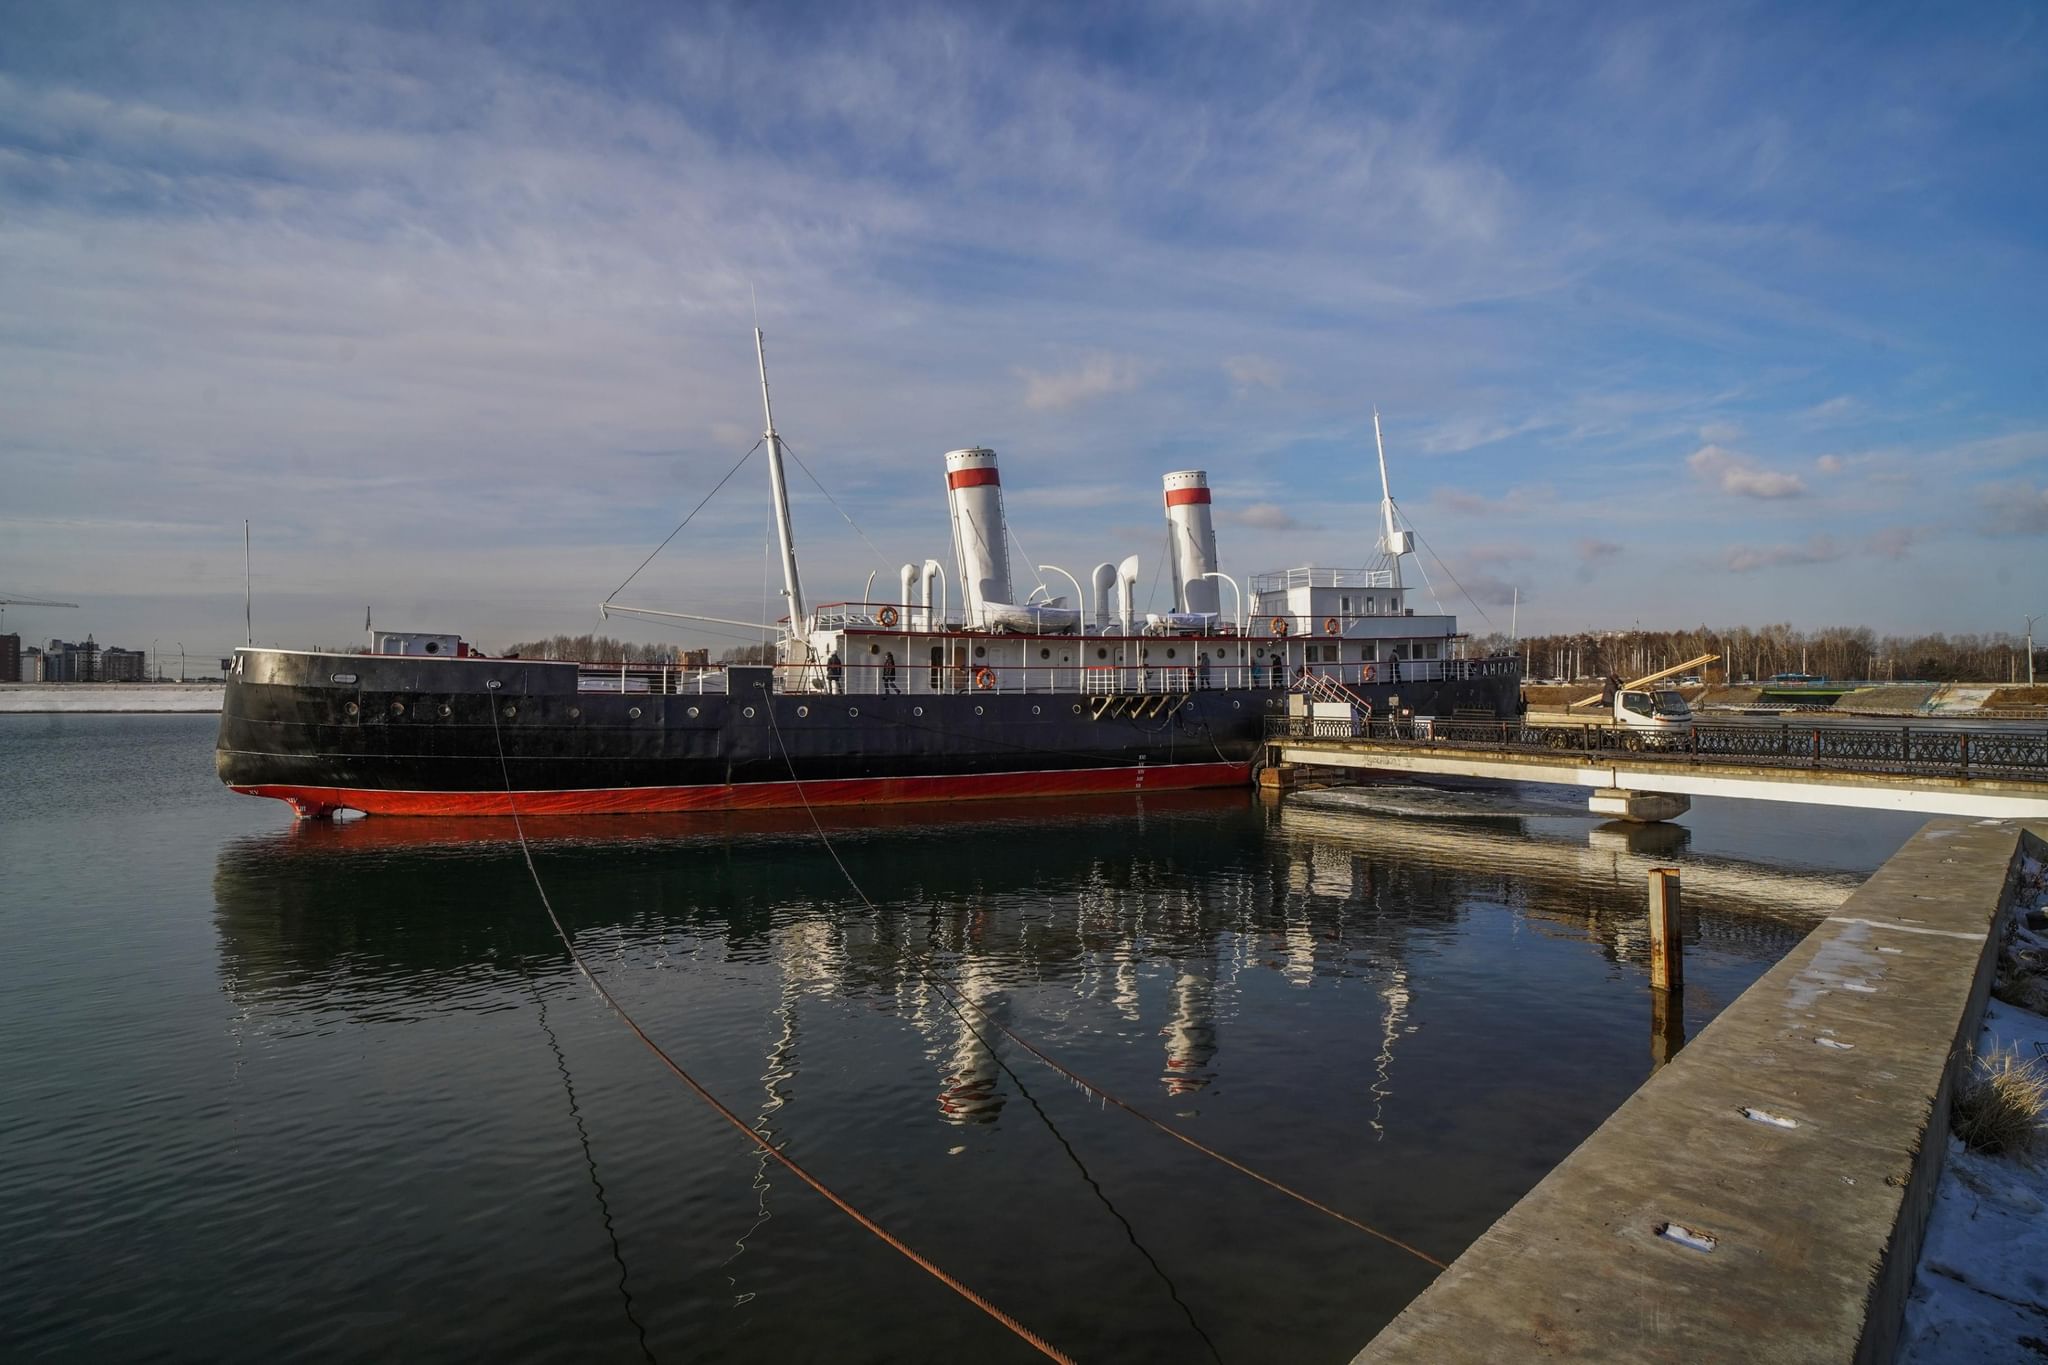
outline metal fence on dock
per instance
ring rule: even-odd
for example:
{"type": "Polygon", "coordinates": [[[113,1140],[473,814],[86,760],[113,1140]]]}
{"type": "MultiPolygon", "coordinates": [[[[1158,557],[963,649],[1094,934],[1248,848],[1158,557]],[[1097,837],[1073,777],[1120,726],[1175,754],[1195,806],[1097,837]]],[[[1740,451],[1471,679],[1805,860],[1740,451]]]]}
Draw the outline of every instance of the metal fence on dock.
{"type": "Polygon", "coordinates": [[[1688,765],[1723,763],[1822,770],[1967,777],[1973,775],[2048,782],[2048,728],[2006,731],[1938,729],[1918,726],[1691,725],[1687,729],[1655,734],[1593,724],[1528,724],[1518,721],[1480,721],[1434,718],[1366,719],[1285,716],[1267,718],[1267,740],[1354,740],[1419,748],[1528,753],[1632,751],[1632,760],[1688,765]]]}

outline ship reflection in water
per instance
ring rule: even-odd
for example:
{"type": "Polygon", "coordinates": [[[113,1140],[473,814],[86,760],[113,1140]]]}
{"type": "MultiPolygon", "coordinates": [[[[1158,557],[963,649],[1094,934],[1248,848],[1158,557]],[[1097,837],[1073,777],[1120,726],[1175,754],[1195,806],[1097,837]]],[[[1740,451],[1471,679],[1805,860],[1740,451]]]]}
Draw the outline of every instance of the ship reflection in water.
{"type": "MultiPolygon", "coordinates": [[[[1378,1128],[1410,1002],[1407,937],[1435,934],[1479,901],[1513,908],[1533,933],[1574,932],[1610,962],[1642,964],[1648,948],[1639,902],[1643,871],[1684,851],[1683,826],[1595,826],[1573,839],[1531,839],[1520,817],[1347,809],[1344,798],[1251,811],[1236,792],[1086,802],[1052,815],[1040,802],[832,813],[823,826],[878,907],[870,916],[829,860],[803,812],[551,819],[528,824],[542,876],[578,942],[669,968],[718,942],[735,961],[772,964],[778,1003],[764,1079],[771,1113],[794,1074],[795,1001],[803,994],[841,996],[911,1022],[937,1077],[936,1113],[950,1124],[994,1122],[1007,1101],[992,1020],[1017,1028],[1010,993],[1021,984],[1060,980],[1068,1011],[1089,1000],[1123,1023],[1140,1023],[1155,975],[1152,1036],[1162,1040],[1156,1094],[1185,1100],[1216,1080],[1226,1021],[1243,1008],[1241,974],[1263,968],[1300,990],[1324,979],[1365,984],[1380,1000],[1369,1084],[1378,1128]],[[1428,917],[1387,914],[1388,880],[1405,892],[1427,888],[1428,917]],[[975,1008],[952,1008],[930,978],[945,981],[975,1008]]],[[[285,1003],[304,995],[381,1007],[391,994],[488,970],[551,970],[562,957],[517,856],[510,820],[371,820],[303,824],[224,846],[215,881],[225,974],[239,999],[285,1003]]],[[[1696,860],[1686,868],[1688,941],[1782,953],[1852,888],[1855,879],[1723,860],[1696,860]]]]}
{"type": "MultiPolygon", "coordinates": [[[[1211,1338],[1225,1358],[1271,1358],[1261,1322],[1291,1322],[1288,1357],[1342,1359],[1428,1282],[1429,1269],[1187,1153],[1045,1068],[996,1028],[998,1022],[1100,1086],[1406,1240],[1452,1256],[1600,1122],[1651,1069],[1642,873],[1661,861],[1684,868],[1689,994],[1663,1036],[1699,1027],[1843,899],[1855,877],[1698,856],[1675,830],[1621,830],[1436,797],[1342,793],[1276,808],[1231,791],[1072,803],[905,808],[824,815],[827,836],[873,908],[852,890],[803,812],[530,821],[534,862],[579,950],[642,1024],[772,1142],[788,1148],[1082,1356],[1181,1360],[1211,1338]],[[1187,1255],[1224,1232],[1232,1255],[1187,1255]],[[1026,1260],[990,1255],[995,1246],[1036,1248],[1026,1260]],[[940,981],[976,1008],[954,1009],[940,981]]],[[[297,1049],[334,1035],[377,1039],[418,1061],[454,1047],[436,1094],[489,1088],[470,1047],[508,1067],[536,1043],[516,1013],[544,994],[590,1128],[591,1184],[618,1218],[617,1254],[654,1340],[727,1340],[712,1357],[821,1351],[854,1320],[877,1357],[919,1355],[933,1304],[899,1302],[895,1268],[859,1241],[808,1251],[830,1217],[760,1154],[748,1154],[646,1060],[574,977],[537,900],[508,821],[368,820],[229,839],[218,852],[213,885],[221,977],[243,1031],[297,1049]],[[717,1269],[714,1303],[699,1280],[660,1278],[667,1263],[717,1269]],[[425,1054],[406,1029],[456,1028],[425,1054]]],[[[463,1131],[545,1126],[532,1103],[475,1099],[463,1131]]],[[[945,1341],[978,1341],[972,1322],[947,1327],[945,1341]]]]}

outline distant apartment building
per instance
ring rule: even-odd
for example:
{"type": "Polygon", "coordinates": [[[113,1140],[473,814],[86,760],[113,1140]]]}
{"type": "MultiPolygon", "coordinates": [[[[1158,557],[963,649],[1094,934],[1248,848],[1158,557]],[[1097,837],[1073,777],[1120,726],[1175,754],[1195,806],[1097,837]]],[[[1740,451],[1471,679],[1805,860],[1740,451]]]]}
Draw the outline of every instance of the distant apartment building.
{"type": "Polygon", "coordinates": [[[147,679],[146,656],[144,651],[108,646],[101,651],[98,680],[104,682],[142,682],[147,679]]]}
{"type": "Polygon", "coordinates": [[[144,652],[97,644],[89,635],[87,640],[81,643],[51,639],[41,656],[40,677],[35,681],[78,683],[114,682],[141,682],[147,677],[144,652]]]}
{"type": "Polygon", "coordinates": [[[0,683],[22,681],[22,656],[19,634],[0,634],[0,683]]]}

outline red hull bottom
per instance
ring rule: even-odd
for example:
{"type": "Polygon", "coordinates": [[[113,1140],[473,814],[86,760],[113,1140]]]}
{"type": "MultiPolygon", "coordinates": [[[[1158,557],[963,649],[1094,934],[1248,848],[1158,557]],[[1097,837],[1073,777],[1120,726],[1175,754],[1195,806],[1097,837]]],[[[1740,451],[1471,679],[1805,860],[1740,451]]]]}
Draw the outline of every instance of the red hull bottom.
{"type": "Polygon", "coordinates": [[[1238,785],[1250,781],[1249,764],[1214,762],[1162,766],[1016,772],[965,776],[846,779],[793,782],[512,792],[432,792],[279,785],[234,786],[238,793],[284,799],[303,818],[319,818],[343,809],[376,815],[437,817],[464,816],[635,814],[908,803],[1162,791],[1238,785]]]}

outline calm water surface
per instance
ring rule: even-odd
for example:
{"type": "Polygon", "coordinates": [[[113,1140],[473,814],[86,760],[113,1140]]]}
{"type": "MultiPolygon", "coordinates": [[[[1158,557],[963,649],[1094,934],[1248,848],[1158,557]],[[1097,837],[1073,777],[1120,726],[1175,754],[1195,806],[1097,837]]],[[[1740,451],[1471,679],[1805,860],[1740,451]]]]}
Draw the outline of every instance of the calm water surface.
{"type": "MultiPolygon", "coordinates": [[[[1457,796],[1411,788],[1340,793],[1354,809],[1266,808],[1238,793],[1062,805],[931,807],[827,819],[834,843],[879,910],[862,908],[802,816],[534,822],[536,864],[582,952],[644,1026],[745,1118],[892,1230],[1082,1360],[1344,1361],[1430,1279],[1429,1266],[1265,1190],[1095,1101],[1005,1042],[992,1058],[917,973],[935,972],[1081,1073],[1217,1147],[1449,1260],[1640,1084],[1651,1064],[1642,916],[1643,869],[1672,861],[1686,870],[1688,1027],[1696,1032],[1920,824],[1917,818],[1701,801],[1683,826],[1631,832],[1595,825],[1570,794],[1525,789],[1457,796]]],[[[0,717],[0,1353],[86,1360],[446,1359],[775,1361],[1030,1360],[1036,1356],[765,1160],[654,1062],[578,979],[551,933],[506,824],[396,820],[295,827],[283,806],[225,794],[211,776],[212,717],[0,717]]]]}

